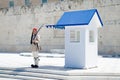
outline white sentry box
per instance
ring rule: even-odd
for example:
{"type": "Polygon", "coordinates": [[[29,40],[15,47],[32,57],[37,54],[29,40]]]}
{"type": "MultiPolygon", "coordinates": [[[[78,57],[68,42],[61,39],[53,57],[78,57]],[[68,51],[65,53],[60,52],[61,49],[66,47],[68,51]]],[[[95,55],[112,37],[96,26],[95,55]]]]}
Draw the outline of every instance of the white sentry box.
{"type": "Polygon", "coordinates": [[[101,25],[98,18],[97,14],[95,13],[93,17],[88,25],[84,25],[70,26],[65,26],[65,67],[76,68],[92,68],[97,66],[98,50],[98,29],[96,28],[101,27],[101,25]]]}

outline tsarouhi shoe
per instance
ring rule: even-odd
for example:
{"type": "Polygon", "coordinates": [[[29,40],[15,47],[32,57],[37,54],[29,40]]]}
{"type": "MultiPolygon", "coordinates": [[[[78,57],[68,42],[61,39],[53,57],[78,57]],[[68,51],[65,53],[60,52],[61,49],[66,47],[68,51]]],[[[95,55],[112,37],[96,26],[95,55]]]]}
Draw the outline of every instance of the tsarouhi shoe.
{"type": "Polygon", "coordinates": [[[32,69],[34,66],[32,63],[31,65],[32,69]]]}
{"type": "Polygon", "coordinates": [[[33,65],[32,63],[31,67],[34,68],[38,68],[38,65],[33,65]]]}
{"type": "Polygon", "coordinates": [[[38,65],[33,66],[36,68],[38,68],[38,65]]]}

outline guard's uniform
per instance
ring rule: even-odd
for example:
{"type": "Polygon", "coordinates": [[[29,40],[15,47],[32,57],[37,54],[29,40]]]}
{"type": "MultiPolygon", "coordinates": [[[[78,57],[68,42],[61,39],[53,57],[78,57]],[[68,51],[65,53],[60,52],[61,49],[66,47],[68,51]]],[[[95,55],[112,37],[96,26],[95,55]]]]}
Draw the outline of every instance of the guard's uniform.
{"type": "MultiPolygon", "coordinates": [[[[31,65],[31,67],[37,68],[38,67],[39,59],[39,54],[38,56],[39,48],[38,43],[40,38],[39,35],[33,34],[32,32],[31,39],[31,43],[32,51],[32,55],[34,60],[34,64],[31,65]]],[[[32,28],[34,29],[32,30],[37,32],[37,28],[32,28]]]]}

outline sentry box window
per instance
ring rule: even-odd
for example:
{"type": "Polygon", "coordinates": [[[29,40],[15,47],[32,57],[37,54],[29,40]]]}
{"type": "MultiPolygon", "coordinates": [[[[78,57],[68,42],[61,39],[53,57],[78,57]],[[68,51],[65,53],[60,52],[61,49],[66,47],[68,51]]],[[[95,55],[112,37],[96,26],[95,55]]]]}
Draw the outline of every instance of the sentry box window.
{"type": "Polygon", "coordinates": [[[94,42],[94,31],[90,30],[89,33],[89,42],[94,42]]]}
{"type": "Polygon", "coordinates": [[[80,31],[75,30],[71,30],[70,33],[70,42],[80,42],[80,31]]]}

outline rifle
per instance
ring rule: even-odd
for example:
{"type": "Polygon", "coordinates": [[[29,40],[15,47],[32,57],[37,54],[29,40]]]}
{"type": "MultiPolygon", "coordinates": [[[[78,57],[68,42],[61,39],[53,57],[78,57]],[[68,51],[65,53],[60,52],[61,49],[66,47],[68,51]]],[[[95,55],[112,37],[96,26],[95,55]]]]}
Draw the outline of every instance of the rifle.
{"type": "Polygon", "coordinates": [[[38,33],[43,26],[44,28],[44,24],[42,24],[39,28],[34,38],[35,39],[38,33]]]}
{"type": "MultiPolygon", "coordinates": [[[[37,35],[41,28],[45,26],[44,25],[43,23],[39,28],[33,40],[37,37],[37,35]]],[[[32,34],[30,43],[32,44],[32,36],[33,36],[32,34]]],[[[39,44],[33,43],[36,44],[39,49],[38,45],[39,44]]]]}

